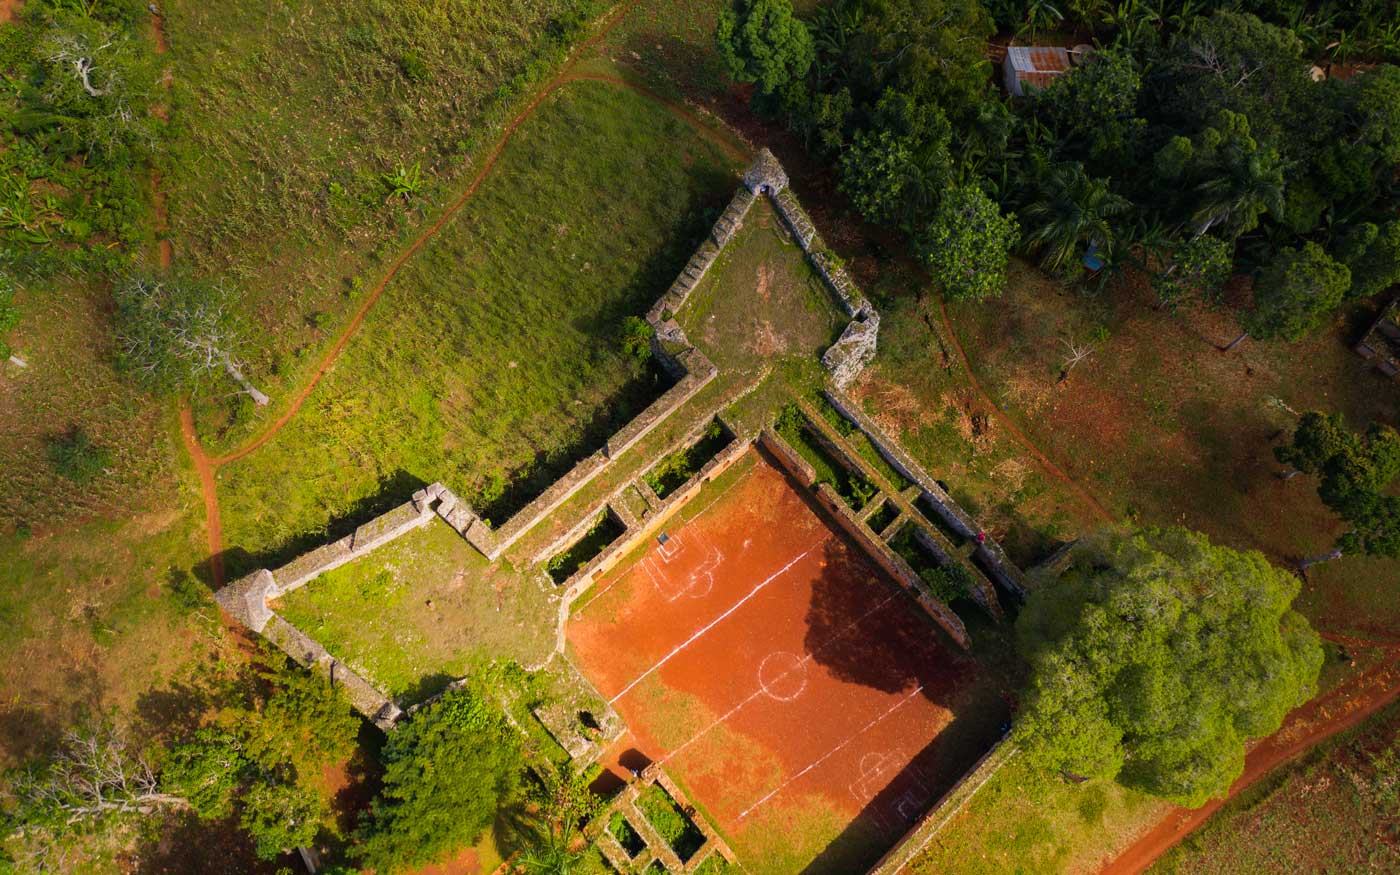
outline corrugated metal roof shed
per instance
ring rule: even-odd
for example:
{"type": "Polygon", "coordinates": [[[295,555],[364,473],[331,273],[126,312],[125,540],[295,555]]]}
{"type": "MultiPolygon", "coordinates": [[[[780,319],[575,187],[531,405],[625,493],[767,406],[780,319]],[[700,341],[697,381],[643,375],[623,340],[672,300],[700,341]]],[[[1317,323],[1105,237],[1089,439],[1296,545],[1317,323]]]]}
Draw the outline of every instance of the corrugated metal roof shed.
{"type": "Polygon", "coordinates": [[[1070,55],[1066,48],[1056,47],[1010,46],[1003,64],[1005,85],[1009,93],[1016,96],[1025,96],[1024,84],[1028,84],[1035,89],[1044,89],[1057,77],[1069,69],[1071,64],[1070,55]]]}

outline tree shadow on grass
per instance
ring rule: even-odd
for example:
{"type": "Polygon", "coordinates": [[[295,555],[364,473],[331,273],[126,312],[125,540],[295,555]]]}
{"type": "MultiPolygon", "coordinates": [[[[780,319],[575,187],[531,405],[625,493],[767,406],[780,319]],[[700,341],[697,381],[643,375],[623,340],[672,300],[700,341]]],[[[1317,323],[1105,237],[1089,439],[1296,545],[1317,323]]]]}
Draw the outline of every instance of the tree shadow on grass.
{"type": "MultiPolygon", "coordinates": [[[[231,581],[260,569],[274,569],[315,548],[353,533],[359,526],[392,509],[409,501],[414,492],[425,487],[427,482],[402,468],[380,480],[375,493],[360,500],[344,513],[330,520],[322,530],[304,533],[294,537],[274,548],[255,554],[238,547],[226,549],[222,554],[226,581],[231,581]]],[[[212,579],[205,563],[197,573],[207,581],[212,579]]]]}
{"type": "Polygon", "coordinates": [[[401,707],[406,707],[422,703],[443,692],[449,685],[459,678],[448,673],[439,671],[422,676],[416,681],[411,689],[396,697],[401,707]]]}
{"type": "Polygon", "coordinates": [[[281,867],[293,867],[291,871],[301,871],[300,861],[287,854],[275,861],[264,861],[256,857],[252,840],[239,826],[236,817],[210,822],[201,821],[191,815],[172,817],[155,835],[145,840],[137,849],[123,870],[143,875],[275,875],[281,867]]]}

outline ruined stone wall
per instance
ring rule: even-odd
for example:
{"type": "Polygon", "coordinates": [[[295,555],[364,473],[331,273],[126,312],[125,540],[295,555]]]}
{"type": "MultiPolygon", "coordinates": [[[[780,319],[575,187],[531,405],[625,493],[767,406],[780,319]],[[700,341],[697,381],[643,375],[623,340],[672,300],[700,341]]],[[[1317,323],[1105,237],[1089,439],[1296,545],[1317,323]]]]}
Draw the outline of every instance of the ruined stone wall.
{"type": "Polygon", "coordinates": [[[402,713],[389,697],[332,655],[320,644],[283,618],[274,614],[262,631],[263,636],[300,664],[329,678],[333,686],[340,688],[354,707],[384,731],[390,729],[402,713]]]}
{"type": "Polygon", "coordinates": [[[929,811],[923,815],[898,843],[868,870],[867,875],[897,875],[926,847],[936,834],[1015,753],[1017,749],[1004,739],[999,741],[973,765],[954,786],[944,793],[929,811]]]}
{"type": "Polygon", "coordinates": [[[432,512],[409,501],[361,525],[351,534],[308,552],[271,572],[275,581],[267,598],[276,598],[302,586],[321,574],[347,563],[398,537],[424,525],[432,519],[432,512]]]}
{"type": "MultiPolygon", "coordinates": [[[[596,579],[612,568],[640,544],[661,529],[681,508],[695,497],[706,483],[717,477],[740,459],[749,448],[748,442],[736,439],[705,464],[684,484],[658,503],[653,512],[644,519],[636,521],[610,545],[581,568],[565,582],[567,600],[571,602],[586,592],[596,579]]],[[[615,496],[603,505],[621,520],[623,516],[615,510],[620,503],[615,496]]],[[[555,552],[567,547],[570,542],[561,540],[555,552]]],[[[595,513],[586,517],[590,521],[597,518],[595,513]]]]}
{"type": "Polygon", "coordinates": [[[855,513],[827,483],[816,484],[816,475],[811,466],[776,433],[766,429],[760,434],[759,441],[805,488],[813,489],[819,500],[841,527],[888,574],[908,592],[939,626],[943,628],[955,642],[965,649],[970,648],[970,640],[964,624],[955,612],[929,594],[917,574],[900,555],[896,552],[855,513]]]}
{"type": "Polygon", "coordinates": [[[845,388],[874,358],[878,343],[879,314],[859,290],[839,261],[827,247],[809,216],[791,191],[785,188],[771,195],[773,204],[791,230],[797,242],[851,320],[837,341],[823,353],[822,363],[831,374],[836,385],[845,388]]]}
{"type": "MultiPolygon", "coordinates": [[[[981,528],[962,507],[958,505],[927,471],[910,457],[897,442],[891,439],[860,409],[859,405],[838,389],[827,388],[822,391],[827,400],[862,431],[885,460],[905,477],[918,486],[923,497],[949,527],[964,537],[975,541],[981,528]]],[[[1024,573],[1009,558],[1000,544],[992,537],[986,537],[976,548],[979,566],[1011,592],[1023,599],[1025,595],[1024,573]]]]}

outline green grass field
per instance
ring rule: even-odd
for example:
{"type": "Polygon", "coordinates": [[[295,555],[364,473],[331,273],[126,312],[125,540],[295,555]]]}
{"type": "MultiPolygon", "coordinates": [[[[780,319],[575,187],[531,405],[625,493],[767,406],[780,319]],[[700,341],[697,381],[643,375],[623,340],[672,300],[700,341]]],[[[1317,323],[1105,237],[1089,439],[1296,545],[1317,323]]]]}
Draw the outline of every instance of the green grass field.
{"type": "Polygon", "coordinates": [[[1281,769],[1219,810],[1206,824],[1165,855],[1149,872],[1153,875],[1259,875],[1278,872],[1341,873],[1376,873],[1400,871],[1400,809],[1396,805],[1396,782],[1400,780],[1400,707],[1399,703],[1385,709],[1355,729],[1334,738],[1281,769]],[[1380,759],[1388,747],[1392,751],[1388,760],[1380,759]]]}
{"type": "Polygon", "coordinates": [[[1091,873],[1137,832],[1158,819],[1171,806],[1125,789],[1115,783],[1093,780],[1080,785],[1030,769],[1018,755],[1009,761],[936,836],[907,870],[914,875],[941,875],[948,872],[963,875],[1037,875],[1054,872],[1091,873]]]}
{"type": "Polygon", "coordinates": [[[650,362],[622,352],[620,334],[624,317],[642,312],[658,297],[684,262],[734,181],[731,167],[709,144],[653,104],[614,86],[580,81],[555,92],[511,141],[496,168],[465,208],[397,277],[336,365],[292,423],[258,452],[220,472],[227,542],[256,556],[282,553],[323,535],[338,520],[362,518],[379,501],[399,503],[415,483],[443,479],[497,524],[644,407],[663,389],[650,362]]]}
{"type": "Polygon", "coordinates": [[[107,321],[107,290],[58,279],[21,292],[20,304],[25,315],[10,341],[27,368],[0,360],[0,533],[19,527],[37,529],[98,515],[116,516],[147,507],[176,490],[173,473],[177,463],[178,439],[169,431],[168,406],[149,397],[119,377],[112,366],[113,341],[107,321]],[[57,474],[48,457],[50,443],[77,428],[107,453],[109,463],[87,483],[78,483],[57,474]]]}
{"type": "Polygon", "coordinates": [[[447,525],[435,520],[357,560],[326,573],[285,596],[276,607],[283,616],[392,696],[412,703],[433,694],[449,681],[465,674],[470,666],[506,658],[528,665],[543,661],[553,646],[554,609],[540,581],[488,569],[488,561],[447,525]]]}
{"type": "MultiPolygon", "coordinates": [[[[353,4],[265,0],[231,4],[177,0],[163,5],[172,79],[172,142],[161,169],[176,260],[202,273],[227,275],[241,290],[256,337],[248,350],[254,376],[276,400],[305,377],[305,356],[322,345],[412,227],[434,215],[536,85],[545,80],[606,4],[597,0],[450,0],[376,0],[353,4]],[[395,172],[418,168],[422,188],[409,199],[393,198],[385,176],[395,172]]],[[[210,397],[199,407],[202,434],[211,439],[236,442],[258,424],[250,409],[210,397]]]]}

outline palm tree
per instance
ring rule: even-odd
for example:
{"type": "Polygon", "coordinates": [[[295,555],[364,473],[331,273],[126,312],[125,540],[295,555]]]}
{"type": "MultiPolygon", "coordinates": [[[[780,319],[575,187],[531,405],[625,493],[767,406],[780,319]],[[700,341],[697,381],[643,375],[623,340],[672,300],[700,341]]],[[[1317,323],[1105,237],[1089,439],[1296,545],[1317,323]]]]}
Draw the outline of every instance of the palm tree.
{"type": "Polygon", "coordinates": [[[1284,186],[1283,171],[1277,154],[1271,150],[1263,150],[1246,155],[1240,160],[1227,162],[1218,167],[1218,174],[1197,185],[1198,205],[1192,217],[1197,235],[1203,234],[1218,224],[1226,224],[1231,240],[1255,228],[1261,215],[1266,211],[1279,215],[1283,209],[1284,186]]]}
{"type": "Polygon", "coordinates": [[[531,875],[571,875],[576,872],[590,844],[581,829],[603,809],[602,800],[591,791],[587,774],[575,771],[569,763],[556,768],[545,766],[538,771],[541,783],[533,795],[540,812],[536,825],[534,841],[516,857],[516,870],[531,875]]]}
{"type": "Polygon", "coordinates": [[[1025,241],[1028,249],[1039,249],[1041,266],[1050,271],[1061,271],[1078,260],[1084,246],[1091,243],[1101,250],[1113,251],[1116,234],[1112,220],[1128,211],[1129,202],[1109,189],[1107,181],[1089,177],[1081,163],[1056,163],[1046,168],[1047,160],[1033,160],[1033,165],[1039,165],[1038,178],[1032,180],[1033,194],[1020,210],[1020,221],[1026,232],[1025,241]]]}

